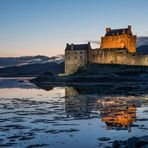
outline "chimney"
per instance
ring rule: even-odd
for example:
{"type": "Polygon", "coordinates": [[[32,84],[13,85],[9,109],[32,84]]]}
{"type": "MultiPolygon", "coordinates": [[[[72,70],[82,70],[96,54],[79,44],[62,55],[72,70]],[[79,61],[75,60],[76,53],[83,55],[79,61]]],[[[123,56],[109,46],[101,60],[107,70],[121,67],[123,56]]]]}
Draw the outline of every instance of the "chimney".
{"type": "Polygon", "coordinates": [[[88,43],[88,45],[89,51],[91,49],[91,45],[89,41],[88,43]]]}
{"type": "Polygon", "coordinates": [[[71,46],[71,50],[74,50],[74,44],[72,42],[71,46]]]}
{"type": "Polygon", "coordinates": [[[128,30],[131,34],[131,25],[128,25],[128,30]]]}
{"type": "Polygon", "coordinates": [[[110,32],[111,30],[111,28],[106,28],[106,32],[110,32]]]}

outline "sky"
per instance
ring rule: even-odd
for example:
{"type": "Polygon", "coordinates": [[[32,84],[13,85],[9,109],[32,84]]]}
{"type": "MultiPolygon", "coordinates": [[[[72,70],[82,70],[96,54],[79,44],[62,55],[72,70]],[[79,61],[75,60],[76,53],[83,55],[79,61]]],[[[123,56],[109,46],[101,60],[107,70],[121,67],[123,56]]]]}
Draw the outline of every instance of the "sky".
{"type": "MultiPolygon", "coordinates": [[[[105,27],[118,28],[125,28],[129,25],[132,25],[132,29],[134,34],[138,36],[148,36],[148,0],[0,0],[0,57],[6,57],[11,56],[15,57],[19,56],[36,55],[40,55],[53,56],[59,54],[63,54],[65,49],[66,43],[73,43],[78,44],[85,43],[89,41],[99,41],[101,36],[105,34],[105,27]]],[[[98,44],[90,44],[94,47],[98,47],[98,44]]]]}

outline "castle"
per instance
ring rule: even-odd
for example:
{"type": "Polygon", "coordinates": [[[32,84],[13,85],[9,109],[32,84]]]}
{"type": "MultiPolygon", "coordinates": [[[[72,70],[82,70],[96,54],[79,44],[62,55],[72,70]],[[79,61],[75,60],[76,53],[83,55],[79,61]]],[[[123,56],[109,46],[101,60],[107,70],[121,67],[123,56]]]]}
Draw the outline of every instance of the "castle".
{"type": "Polygon", "coordinates": [[[126,27],[128,28],[116,29],[106,28],[106,32],[104,37],[101,37],[101,43],[100,48],[94,49],[92,49],[90,43],[86,44],[67,44],[65,50],[65,74],[68,75],[72,74],[78,70],[79,68],[84,67],[88,64],[96,63],[109,64],[116,64],[135,65],[139,65],[148,66],[148,55],[145,55],[141,53],[138,53],[136,49],[136,35],[133,35],[131,28],[131,26],[126,27]]]}

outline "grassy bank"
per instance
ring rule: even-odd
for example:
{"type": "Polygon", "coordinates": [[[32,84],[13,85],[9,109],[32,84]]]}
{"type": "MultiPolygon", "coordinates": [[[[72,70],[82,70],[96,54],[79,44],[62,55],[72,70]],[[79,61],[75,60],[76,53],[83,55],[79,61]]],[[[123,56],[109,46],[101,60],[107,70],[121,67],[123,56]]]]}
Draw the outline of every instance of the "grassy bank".
{"type": "Polygon", "coordinates": [[[84,68],[79,69],[77,72],[71,75],[67,76],[55,76],[41,75],[30,81],[35,83],[40,82],[44,82],[63,83],[91,83],[110,82],[148,82],[148,67],[144,66],[133,66],[125,65],[101,64],[92,64],[88,65],[84,68]]]}

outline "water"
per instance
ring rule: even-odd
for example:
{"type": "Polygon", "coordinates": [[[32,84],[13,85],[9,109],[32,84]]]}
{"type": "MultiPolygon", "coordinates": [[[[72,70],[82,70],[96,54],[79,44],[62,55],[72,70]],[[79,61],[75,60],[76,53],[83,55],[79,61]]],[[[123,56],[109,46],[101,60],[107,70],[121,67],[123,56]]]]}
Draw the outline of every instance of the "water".
{"type": "Polygon", "coordinates": [[[47,86],[42,89],[24,80],[25,78],[20,78],[2,79],[1,77],[0,82],[0,147],[13,147],[17,148],[30,147],[71,148],[80,147],[91,148],[111,146],[114,140],[125,140],[133,136],[141,137],[142,136],[147,135],[148,127],[148,97],[147,93],[136,96],[133,95],[119,94],[106,95],[97,93],[97,88],[87,87],[78,88],[70,87],[51,87],[47,86]]]}

